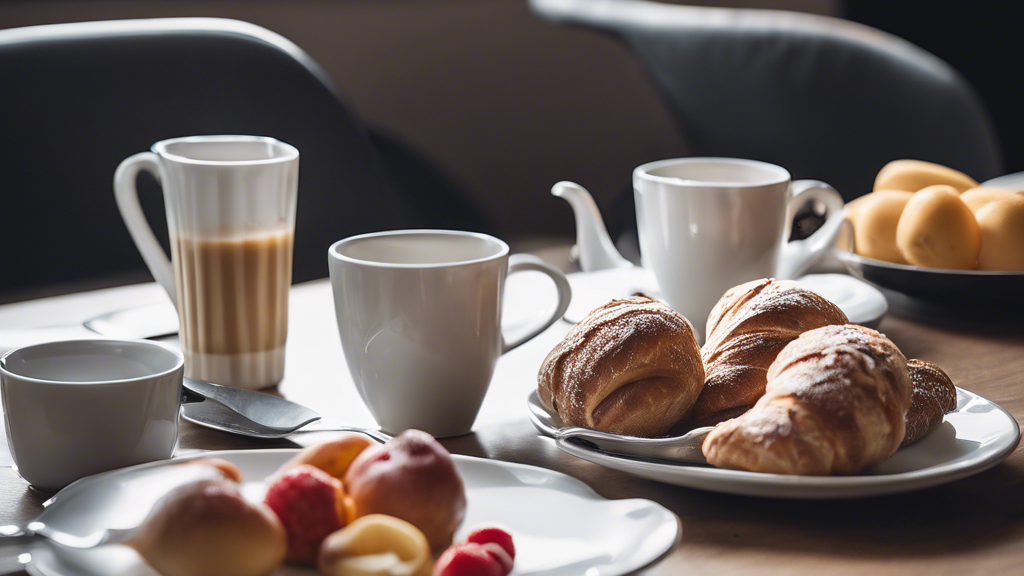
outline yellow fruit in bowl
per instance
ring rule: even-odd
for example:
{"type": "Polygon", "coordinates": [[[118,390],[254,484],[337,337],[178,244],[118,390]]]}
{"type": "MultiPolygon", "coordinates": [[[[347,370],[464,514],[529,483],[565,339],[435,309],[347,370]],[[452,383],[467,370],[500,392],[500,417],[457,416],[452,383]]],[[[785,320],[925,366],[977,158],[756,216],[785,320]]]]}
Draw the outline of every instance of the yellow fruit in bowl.
{"type": "Polygon", "coordinates": [[[903,159],[893,161],[885,165],[878,173],[874,185],[874,190],[902,190],[912,192],[916,192],[933,185],[945,185],[952,186],[958,193],[980,186],[975,180],[963,173],[948,167],[939,164],[918,160],[903,159]]]}
{"type": "Polygon", "coordinates": [[[998,201],[989,203],[977,211],[976,216],[981,236],[981,249],[978,260],[978,269],[990,271],[1024,271],[1024,193],[1016,193],[998,201]]]}
{"type": "Polygon", "coordinates": [[[905,265],[907,262],[896,245],[896,229],[905,206],[914,195],[913,193],[899,190],[879,190],[859,198],[854,225],[854,239],[855,253],[867,257],[905,265]]]}
{"type": "Polygon", "coordinates": [[[981,245],[981,235],[978,223],[969,208],[964,204],[955,188],[945,185],[936,185],[920,190],[907,202],[899,219],[896,232],[896,243],[899,250],[908,263],[918,266],[947,269],[972,269],[976,266],[981,245]]]}
{"type": "Polygon", "coordinates": [[[1004,199],[1014,194],[1012,191],[1001,188],[981,186],[967,190],[961,194],[961,199],[975,215],[982,208],[990,203],[1004,199]]]}

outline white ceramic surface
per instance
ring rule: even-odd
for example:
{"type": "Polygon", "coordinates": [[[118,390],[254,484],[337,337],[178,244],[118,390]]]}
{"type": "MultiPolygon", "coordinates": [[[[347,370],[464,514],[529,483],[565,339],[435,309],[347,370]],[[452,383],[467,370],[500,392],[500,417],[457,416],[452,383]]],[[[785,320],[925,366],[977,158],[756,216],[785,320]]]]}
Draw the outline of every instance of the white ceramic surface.
{"type": "MultiPolygon", "coordinates": [[[[675,544],[680,530],[676,516],[655,502],[638,499],[610,501],[602,498],[584,484],[568,476],[541,468],[460,456],[454,458],[467,486],[467,517],[456,538],[463,537],[469,529],[484,523],[499,523],[511,529],[517,550],[514,576],[613,576],[631,573],[658,559],[675,544]]],[[[162,465],[148,465],[86,479],[57,494],[40,519],[47,524],[83,535],[108,528],[127,528],[138,525],[158,498],[171,488],[158,480],[162,465]]],[[[34,576],[151,576],[155,575],[129,547],[109,545],[90,550],[73,550],[38,542],[30,552],[33,559],[27,570],[34,576]]],[[[204,456],[222,458],[238,465],[247,480],[242,492],[253,501],[261,499],[266,486],[261,482],[297,451],[293,450],[207,452],[204,456]]],[[[275,576],[314,575],[316,571],[285,567],[275,571],[275,576]]]]}
{"type": "Polygon", "coordinates": [[[951,482],[983,471],[996,465],[1013,452],[1020,440],[1020,429],[1015,419],[999,406],[975,394],[958,388],[958,407],[954,412],[946,415],[942,424],[919,442],[900,450],[889,459],[856,476],[796,476],[728,470],[708,466],[675,464],[637,460],[603,454],[572,444],[559,441],[557,446],[566,452],[594,463],[642,477],[680,486],[725,493],[774,498],[829,499],[852,498],[901,493],[951,482]]]}
{"type": "MultiPolygon", "coordinates": [[[[571,323],[579,322],[592,310],[614,298],[624,298],[639,292],[659,299],[661,295],[657,280],[651,271],[643,268],[633,267],[602,270],[588,273],[574,273],[567,276],[573,291],[573,299],[564,318],[571,323]]],[[[872,286],[851,276],[839,274],[810,274],[795,280],[799,285],[824,297],[838,306],[853,323],[874,327],[878,325],[889,309],[884,295],[872,286]]]]}
{"type": "Polygon", "coordinates": [[[658,280],[665,301],[693,323],[701,342],[708,314],[726,290],[741,283],[763,277],[795,278],[832,244],[841,222],[842,199],[836,191],[822,182],[806,180],[791,182],[790,173],[781,167],[757,161],[722,158],[684,158],[648,163],[635,169],[633,175],[639,238],[643,265],[653,271],[658,280]],[[824,225],[807,240],[787,243],[792,220],[798,208],[809,199],[825,204],[829,217],[824,225]]]}
{"type": "Polygon", "coordinates": [[[542,332],[564,313],[572,294],[563,273],[534,259],[517,259],[510,263],[507,244],[488,235],[465,232],[414,230],[368,234],[341,240],[329,248],[329,263],[338,327],[348,367],[363,400],[382,429],[393,434],[414,427],[442,437],[469,432],[479,410],[499,357],[542,332]],[[503,292],[507,274],[528,270],[544,273],[556,284],[558,304],[550,314],[514,339],[506,340],[501,331],[503,292]]]}
{"type": "Polygon", "coordinates": [[[136,154],[122,161],[114,176],[115,197],[120,213],[148,268],[178,307],[188,377],[254,390],[280,383],[284,373],[284,338],[287,326],[287,292],[291,282],[291,237],[295,227],[299,154],[295,148],[274,138],[226,135],[177,138],[154,143],[151,151],[136,154]],[[137,197],[136,179],[140,171],[149,172],[162,183],[174,267],[150,228],[137,197]],[[232,242],[218,259],[206,265],[188,248],[208,242],[232,242]],[[247,299],[276,298],[275,312],[266,318],[255,318],[252,310],[271,309],[261,299],[257,305],[247,299]],[[246,276],[233,291],[217,273],[229,265],[235,276],[246,276]],[[252,245],[257,242],[274,243],[274,251],[254,251],[252,245]],[[188,250],[194,265],[183,265],[181,250],[188,250]],[[254,331],[282,334],[279,338],[262,337],[254,331]],[[251,242],[244,257],[241,242],[251,242]],[[194,291],[186,288],[190,283],[202,287],[194,291]],[[218,328],[205,330],[207,324],[218,323],[218,328]],[[229,300],[224,297],[224,290],[232,293],[229,300]],[[281,341],[276,347],[263,344],[281,341]],[[247,284],[259,283],[259,290],[247,284]]]}
{"type": "Polygon", "coordinates": [[[177,436],[183,366],[183,355],[170,347],[150,341],[78,340],[34,345],[13,350],[0,358],[0,385],[2,389],[5,427],[11,452],[19,473],[33,486],[48,491],[57,490],[82,477],[122,467],[168,458],[173,454],[177,436]]]}
{"type": "Polygon", "coordinates": [[[983,186],[998,187],[1016,191],[1020,191],[1024,190],[1024,172],[1017,172],[994,178],[982,183],[983,186]]]}

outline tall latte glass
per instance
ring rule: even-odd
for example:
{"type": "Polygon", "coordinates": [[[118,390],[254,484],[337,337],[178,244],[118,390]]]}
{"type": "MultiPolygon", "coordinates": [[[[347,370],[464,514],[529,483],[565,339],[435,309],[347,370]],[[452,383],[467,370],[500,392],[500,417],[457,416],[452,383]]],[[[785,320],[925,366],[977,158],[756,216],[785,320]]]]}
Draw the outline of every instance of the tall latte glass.
{"type": "Polygon", "coordinates": [[[129,231],[155,279],[164,286],[178,310],[186,376],[240,388],[257,389],[277,384],[283,377],[296,202],[299,152],[292,146],[271,138],[246,136],[198,136],[161,141],[152,146],[152,151],[133,155],[122,162],[114,177],[115,198],[129,231]],[[170,261],[146,222],[137,197],[136,177],[142,169],[155,175],[163,185],[172,256],[170,261]]]}

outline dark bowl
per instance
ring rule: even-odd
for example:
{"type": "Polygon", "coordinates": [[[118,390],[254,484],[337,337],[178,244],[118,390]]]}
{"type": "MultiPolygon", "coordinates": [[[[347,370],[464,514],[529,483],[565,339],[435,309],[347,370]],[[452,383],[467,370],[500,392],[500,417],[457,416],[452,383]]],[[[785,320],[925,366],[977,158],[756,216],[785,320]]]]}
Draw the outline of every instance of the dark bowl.
{"type": "Polygon", "coordinates": [[[837,248],[836,254],[851,274],[876,286],[898,292],[910,297],[933,303],[951,306],[973,308],[988,308],[1012,304],[1015,309],[1024,296],[1024,272],[992,272],[988,271],[936,269],[891,263],[857,255],[837,248]]]}

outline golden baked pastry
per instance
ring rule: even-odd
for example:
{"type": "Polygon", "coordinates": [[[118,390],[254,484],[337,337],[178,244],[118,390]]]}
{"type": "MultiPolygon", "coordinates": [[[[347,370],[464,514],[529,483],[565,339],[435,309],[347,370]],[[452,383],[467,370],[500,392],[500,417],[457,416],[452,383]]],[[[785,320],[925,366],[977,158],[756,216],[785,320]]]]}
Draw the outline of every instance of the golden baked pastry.
{"type": "Polygon", "coordinates": [[[934,364],[923,360],[909,359],[907,365],[912,387],[911,406],[906,415],[906,432],[901,446],[909,445],[924,437],[941,423],[944,415],[956,409],[957,403],[957,396],[954,384],[941,368],[934,364]]]}
{"type": "Polygon", "coordinates": [[[648,437],[663,435],[687,413],[704,385],[704,370],[695,336],[688,321],[665,304],[644,295],[610,302],[594,310],[571,330],[543,361],[538,376],[538,390],[541,401],[549,409],[558,414],[565,424],[629,435],[648,437]]]}
{"type": "Polygon", "coordinates": [[[846,315],[830,301],[789,281],[762,279],[743,284],[727,291],[712,310],[707,323],[707,340],[702,351],[705,373],[705,386],[686,420],[685,428],[713,425],[745,412],[764,394],[767,371],[779,352],[789,343],[805,331],[833,324],[844,324],[848,322],[846,315]]]}
{"type": "Polygon", "coordinates": [[[933,185],[949,185],[961,192],[980,186],[976,181],[963,173],[942,165],[918,160],[903,159],[893,161],[885,165],[878,173],[874,185],[874,190],[887,190],[891,189],[915,192],[933,185]]]}
{"type": "Polygon", "coordinates": [[[990,271],[1024,271],[1024,193],[1014,193],[1004,199],[987,204],[975,213],[981,236],[981,246],[978,258],[978,269],[990,271]]]}
{"type": "Polygon", "coordinates": [[[770,473],[824,475],[831,474],[853,474],[892,455],[899,447],[905,435],[905,415],[911,406],[912,386],[905,358],[896,346],[883,335],[871,329],[848,324],[820,328],[806,332],[786,346],[769,368],[765,395],[747,412],[714,428],[704,441],[703,451],[709,463],[724,468],[770,473]]]}
{"type": "Polygon", "coordinates": [[[948,269],[973,269],[977,264],[981,243],[981,236],[978,223],[969,208],[964,204],[956,190],[950,186],[936,185],[917,192],[907,203],[900,217],[896,232],[896,244],[905,259],[912,265],[948,269]]]}

